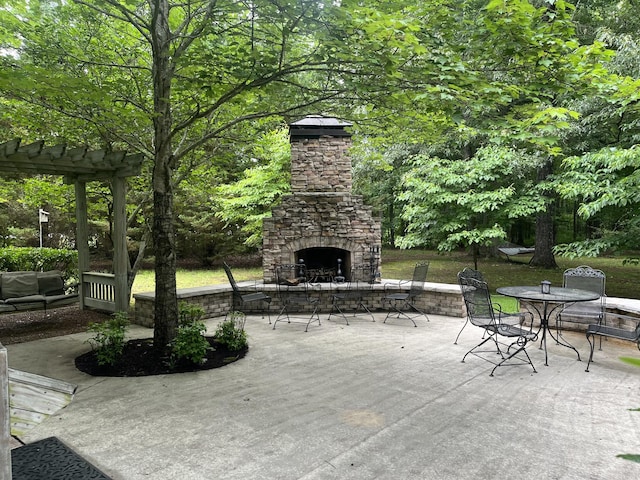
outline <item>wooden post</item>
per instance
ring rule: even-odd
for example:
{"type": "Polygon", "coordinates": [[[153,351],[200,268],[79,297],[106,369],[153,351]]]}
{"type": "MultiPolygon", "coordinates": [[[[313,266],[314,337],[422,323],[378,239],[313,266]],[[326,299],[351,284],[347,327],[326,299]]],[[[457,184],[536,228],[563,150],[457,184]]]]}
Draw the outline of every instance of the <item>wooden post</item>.
{"type": "Polygon", "coordinates": [[[11,455],[10,439],[11,437],[11,429],[9,399],[9,383],[7,351],[4,346],[0,343],[0,480],[11,480],[12,476],[11,455]]]}
{"type": "Polygon", "coordinates": [[[86,181],[75,180],[75,187],[76,213],[76,239],[78,252],[79,286],[79,294],[80,310],[84,309],[83,273],[89,270],[90,265],[89,258],[88,233],[88,214],[86,192],[86,181]]]}
{"type": "Polygon", "coordinates": [[[113,189],[114,221],[113,243],[114,245],[114,255],[113,266],[115,278],[115,306],[116,312],[120,311],[129,312],[128,270],[128,258],[126,234],[126,182],[124,177],[115,177],[112,179],[113,189]]]}

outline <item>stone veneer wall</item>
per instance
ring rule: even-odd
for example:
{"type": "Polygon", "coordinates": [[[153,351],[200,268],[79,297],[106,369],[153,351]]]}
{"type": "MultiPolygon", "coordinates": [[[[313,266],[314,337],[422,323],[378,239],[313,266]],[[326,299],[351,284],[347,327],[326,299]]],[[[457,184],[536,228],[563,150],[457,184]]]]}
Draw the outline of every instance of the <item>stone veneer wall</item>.
{"type": "Polygon", "coordinates": [[[381,237],[380,223],[374,220],[371,207],[364,204],[361,197],[348,194],[313,194],[301,193],[285,196],[281,205],[273,209],[271,218],[263,220],[263,257],[264,283],[271,283],[275,281],[275,267],[279,264],[291,264],[296,262],[295,253],[300,250],[308,248],[336,248],[349,251],[351,255],[351,265],[369,264],[370,258],[370,247],[377,247],[378,265],[381,237]]]}
{"type": "Polygon", "coordinates": [[[320,138],[302,139],[291,139],[291,186],[292,192],[351,192],[352,184],[351,162],[348,152],[351,142],[350,137],[333,137],[325,136],[320,138]]]}
{"type": "MultiPolygon", "coordinates": [[[[459,286],[454,284],[431,283],[427,282],[424,287],[424,293],[418,297],[417,305],[426,313],[460,318],[467,315],[459,286]]],[[[178,290],[178,299],[201,306],[205,311],[205,318],[223,317],[232,309],[232,290],[228,284],[215,285],[178,290]]],[[[373,313],[382,309],[382,298],[387,292],[408,291],[408,283],[401,287],[397,281],[390,281],[383,284],[376,284],[363,292],[363,300],[373,313]]],[[[153,292],[134,294],[135,302],[135,313],[133,323],[148,327],[154,327],[154,304],[155,296],[153,292]]],[[[348,288],[346,284],[341,285],[331,284],[319,284],[313,286],[310,293],[319,298],[319,312],[323,321],[327,318],[332,308],[332,296],[335,291],[348,288]]],[[[271,320],[275,319],[282,305],[277,293],[277,284],[255,285],[251,282],[238,282],[242,289],[251,289],[256,287],[272,297],[271,309],[271,320]]],[[[246,314],[255,314],[260,311],[257,305],[256,309],[244,308],[246,314]]],[[[352,305],[347,305],[346,309],[357,307],[355,299],[352,305]]],[[[301,304],[301,308],[309,307],[301,304]]]]}

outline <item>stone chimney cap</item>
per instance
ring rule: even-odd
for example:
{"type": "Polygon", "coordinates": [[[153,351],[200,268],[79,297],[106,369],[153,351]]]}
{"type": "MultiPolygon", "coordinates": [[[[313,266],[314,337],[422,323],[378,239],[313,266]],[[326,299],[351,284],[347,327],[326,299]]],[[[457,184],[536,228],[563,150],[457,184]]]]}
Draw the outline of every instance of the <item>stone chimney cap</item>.
{"type": "Polygon", "coordinates": [[[290,133],[291,137],[306,138],[317,138],[321,136],[346,137],[352,136],[344,128],[353,124],[333,117],[325,117],[318,115],[311,115],[290,124],[290,133]]]}

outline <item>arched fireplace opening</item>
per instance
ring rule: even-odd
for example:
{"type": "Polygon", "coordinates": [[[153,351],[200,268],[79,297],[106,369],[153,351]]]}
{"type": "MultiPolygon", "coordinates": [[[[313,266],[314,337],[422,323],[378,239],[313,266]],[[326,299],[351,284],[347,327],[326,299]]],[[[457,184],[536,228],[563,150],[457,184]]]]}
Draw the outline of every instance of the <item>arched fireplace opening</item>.
{"type": "Polygon", "coordinates": [[[315,282],[348,281],[351,268],[351,255],[349,251],[340,248],[320,247],[300,249],[295,254],[295,260],[297,264],[303,261],[307,269],[307,275],[310,281],[315,282]]]}

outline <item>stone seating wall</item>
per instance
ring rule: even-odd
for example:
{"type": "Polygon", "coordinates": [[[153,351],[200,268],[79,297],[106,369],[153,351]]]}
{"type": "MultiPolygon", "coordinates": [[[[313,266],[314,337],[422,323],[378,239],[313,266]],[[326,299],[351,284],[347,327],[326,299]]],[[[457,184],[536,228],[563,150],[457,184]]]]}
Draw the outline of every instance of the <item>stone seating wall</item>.
{"type": "MultiPolygon", "coordinates": [[[[424,294],[420,295],[416,304],[428,314],[458,317],[463,317],[467,314],[458,284],[426,283],[424,287],[424,294]]],[[[221,284],[177,290],[179,301],[184,301],[201,306],[205,312],[205,318],[212,318],[226,315],[232,307],[232,291],[229,284],[221,284]]],[[[399,285],[398,281],[391,280],[378,284],[372,285],[371,289],[363,291],[364,304],[373,312],[377,310],[382,310],[382,299],[386,292],[408,291],[408,284],[399,285]]],[[[135,316],[132,323],[148,327],[153,327],[155,293],[151,292],[134,294],[135,304],[135,316]]],[[[328,315],[331,309],[333,291],[344,289],[346,285],[326,284],[316,284],[310,290],[310,294],[320,298],[320,316],[328,315]]],[[[282,305],[279,298],[276,285],[248,282],[239,282],[240,289],[246,289],[257,288],[272,297],[271,314],[276,316],[282,305]]],[[[260,312],[261,305],[257,304],[252,312],[260,312]]],[[[251,309],[245,309],[245,313],[252,313],[251,309]]],[[[347,309],[352,306],[346,305],[347,309]]],[[[352,307],[356,307],[355,302],[352,307]]]]}

